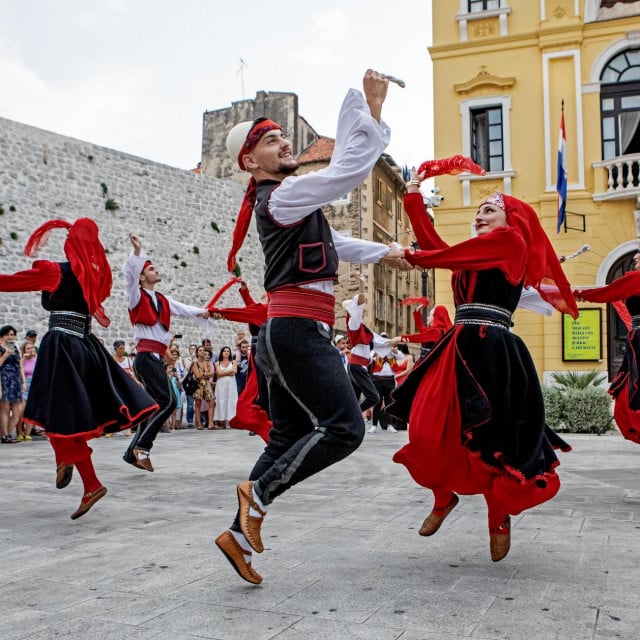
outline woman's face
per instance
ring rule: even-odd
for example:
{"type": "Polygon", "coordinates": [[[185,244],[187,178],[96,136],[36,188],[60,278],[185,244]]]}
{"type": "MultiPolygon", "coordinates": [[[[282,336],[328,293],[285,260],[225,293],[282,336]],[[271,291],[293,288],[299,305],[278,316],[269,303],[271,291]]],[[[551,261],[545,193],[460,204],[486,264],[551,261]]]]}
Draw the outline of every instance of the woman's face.
{"type": "Polygon", "coordinates": [[[191,357],[195,356],[197,352],[197,347],[194,345],[190,345],[189,349],[189,353],[191,357]]]}
{"type": "Polygon", "coordinates": [[[175,362],[179,357],[179,351],[174,348],[170,348],[168,352],[169,359],[173,362],[175,362]]]}
{"type": "Polygon", "coordinates": [[[222,358],[229,358],[231,357],[231,353],[230,348],[226,347],[222,350],[221,354],[222,358]]]}
{"type": "Polygon", "coordinates": [[[484,235],[498,228],[507,226],[507,219],[506,212],[502,209],[490,203],[483,203],[478,210],[475,219],[475,229],[478,236],[484,235]]]}
{"type": "Polygon", "coordinates": [[[207,352],[203,346],[201,346],[197,348],[197,357],[200,359],[204,359],[207,352]]]}
{"type": "Polygon", "coordinates": [[[8,344],[10,342],[11,342],[15,343],[16,339],[16,335],[15,331],[10,330],[5,335],[0,337],[0,342],[1,340],[4,344],[8,344]]]}
{"type": "Polygon", "coordinates": [[[30,343],[26,343],[24,347],[24,357],[28,359],[34,357],[36,354],[35,346],[34,345],[30,343]]]}

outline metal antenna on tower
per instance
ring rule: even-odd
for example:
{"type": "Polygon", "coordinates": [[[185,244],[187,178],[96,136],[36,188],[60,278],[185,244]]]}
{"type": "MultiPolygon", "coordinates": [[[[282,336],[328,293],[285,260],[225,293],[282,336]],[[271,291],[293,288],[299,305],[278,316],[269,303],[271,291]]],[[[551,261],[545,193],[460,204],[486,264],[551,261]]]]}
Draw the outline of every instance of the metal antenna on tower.
{"type": "Polygon", "coordinates": [[[243,58],[240,58],[240,67],[236,74],[236,75],[240,74],[241,80],[242,99],[246,98],[245,97],[244,76],[244,68],[248,66],[243,58]]]}

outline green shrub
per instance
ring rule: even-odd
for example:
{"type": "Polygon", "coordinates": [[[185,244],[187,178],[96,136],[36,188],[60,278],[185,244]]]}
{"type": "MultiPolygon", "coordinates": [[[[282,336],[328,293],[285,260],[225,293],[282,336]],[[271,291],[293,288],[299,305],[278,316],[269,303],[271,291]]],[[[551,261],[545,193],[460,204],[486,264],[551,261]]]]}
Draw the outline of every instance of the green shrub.
{"type": "Polygon", "coordinates": [[[556,372],[552,373],[552,378],[557,386],[566,389],[583,389],[592,386],[596,387],[601,385],[606,379],[606,375],[600,371],[593,371],[581,372],[567,371],[565,372],[556,372]]]}
{"type": "Polygon", "coordinates": [[[564,389],[565,420],[568,430],[575,433],[603,433],[611,429],[613,420],[611,409],[611,399],[606,389],[590,386],[583,389],[564,389]]]}
{"type": "Polygon", "coordinates": [[[558,431],[563,430],[567,427],[564,422],[565,414],[565,405],[563,397],[563,393],[559,387],[543,386],[542,390],[545,408],[545,412],[546,422],[551,429],[558,431]]]}

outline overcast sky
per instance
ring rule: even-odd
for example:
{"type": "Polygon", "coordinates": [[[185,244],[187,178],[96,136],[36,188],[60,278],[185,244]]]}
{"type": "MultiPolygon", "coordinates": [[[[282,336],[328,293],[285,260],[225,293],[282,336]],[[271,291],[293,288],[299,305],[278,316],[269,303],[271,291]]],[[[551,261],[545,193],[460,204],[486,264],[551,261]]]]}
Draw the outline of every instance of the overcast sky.
{"type": "Polygon", "coordinates": [[[258,90],[295,92],[299,97],[299,112],[320,134],[334,137],[338,109],[348,87],[361,88],[361,78],[367,66],[400,77],[408,84],[404,90],[392,84],[382,114],[393,130],[389,152],[398,164],[418,164],[433,155],[431,66],[427,48],[431,43],[431,0],[397,4],[386,0],[345,0],[316,3],[288,0],[270,2],[203,0],[0,0],[0,116],[184,169],[194,168],[200,159],[203,111],[224,108],[243,98],[253,98],[258,90]],[[241,58],[246,62],[240,74],[241,58]]]}

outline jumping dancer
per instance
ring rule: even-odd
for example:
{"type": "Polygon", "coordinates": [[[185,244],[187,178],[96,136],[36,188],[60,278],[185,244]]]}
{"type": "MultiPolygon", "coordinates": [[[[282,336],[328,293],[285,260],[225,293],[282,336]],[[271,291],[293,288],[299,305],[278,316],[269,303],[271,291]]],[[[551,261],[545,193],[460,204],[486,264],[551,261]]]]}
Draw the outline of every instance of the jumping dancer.
{"type": "Polygon", "coordinates": [[[104,328],[111,323],[101,306],[111,292],[112,272],[99,238],[97,224],[88,218],[81,218],[72,224],[61,220],[51,220],[40,227],[29,237],[24,253],[32,258],[46,242],[51,230],[61,228],[69,231],[63,248],[68,262],[34,261],[31,269],[10,275],[0,275],[0,291],[42,291],[42,305],[49,313],[49,329],[42,339],[25,410],[24,420],[44,428],[55,453],[57,469],[55,486],[61,490],[69,484],[75,466],[84,484],[84,493],[79,508],[70,516],[73,520],[84,514],[108,492],[96,476],[91,457],[92,450],[87,443],[89,439],[126,429],[155,412],[159,406],[117,363],[91,331],[92,315],[104,328]]]}
{"type": "Polygon", "coordinates": [[[434,491],[435,505],[420,529],[420,535],[432,536],[459,501],[458,494],[483,494],[487,503],[491,559],[497,562],[506,556],[510,547],[510,517],[553,497],[559,488],[554,448],[569,450],[568,445],[546,426],[541,388],[531,356],[522,340],[508,329],[524,283],[534,287],[558,309],[575,317],[578,311],[570,287],[535,211],[525,202],[496,192],[479,206],[475,219],[476,237],[450,247],[439,237],[425,212],[418,186],[424,175],[417,176],[414,170],[404,204],[421,247],[426,249],[407,253],[407,260],[422,268],[447,268],[453,271],[452,282],[456,312],[454,326],[410,373],[407,380],[395,391],[391,412],[410,421],[409,443],[396,453],[393,460],[405,465],[416,482],[434,491]],[[554,290],[541,288],[542,278],[557,285],[554,290]]]}
{"type": "Polygon", "coordinates": [[[350,89],[341,110],[334,153],[328,168],[292,178],[299,165],[279,124],[263,118],[234,126],[227,139],[227,148],[242,170],[252,175],[238,218],[228,262],[230,272],[236,267],[235,256],[245,236],[255,206],[257,228],[265,258],[265,290],[269,293],[268,318],[258,334],[257,366],[268,377],[270,416],[273,422],[268,444],[249,475],[249,481],[237,485],[239,508],[235,523],[215,541],[241,578],[258,585],[263,579],[251,566],[251,550],[262,553],[261,527],[269,504],[287,489],[349,455],[360,445],[364,436],[364,421],[350,381],[338,353],[331,342],[335,300],[332,290],[337,277],[339,259],[359,263],[380,262],[407,269],[403,252],[389,246],[345,237],[331,228],[320,208],[358,186],[368,175],[388,142],[389,129],[380,122],[382,105],[388,90],[388,78],[369,69],[364,76],[364,94],[350,89]]]}
{"type": "Polygon", "coordinates": [[[150,452],[157,434],[176,408],[177,400],[166,367],[164,359],[172,335],[170,331],[171,316],[175,316],[201,320],[202,328],[206,331],[207,325],[203,320],[209,318],[209,312],[205,309],[183,304],[156,291],[155,287],[161,280],[160,274],[145,252],[137,235],[132,233],[129,237],[134,250],[123,267],[126,284],[129,314],[133,328],[136,345],[133,365],[136,376],[159,406],[158,411],[146,421],[139,425],[123,457],[126,462],[136,467],[150,472],[154,471],[150,458],[150,452]]]}

